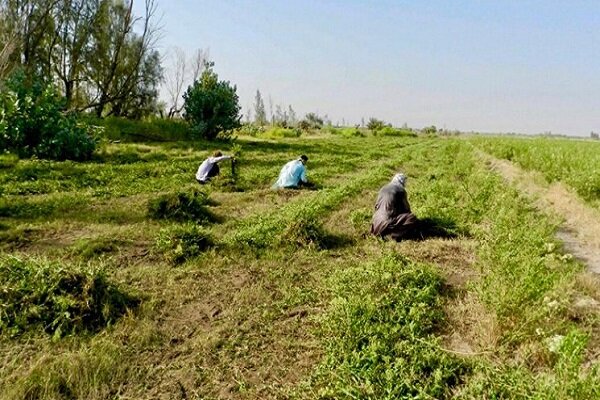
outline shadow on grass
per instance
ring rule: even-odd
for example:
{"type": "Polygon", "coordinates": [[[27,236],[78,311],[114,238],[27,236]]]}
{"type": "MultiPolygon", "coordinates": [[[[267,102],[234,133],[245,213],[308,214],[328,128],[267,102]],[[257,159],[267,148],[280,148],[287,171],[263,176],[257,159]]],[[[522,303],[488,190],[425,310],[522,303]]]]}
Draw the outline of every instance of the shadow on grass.
{"type": "Polygon", "coordinates": [[[352,236],[348,235],[340,234],[334,234],[327,232],[323,232],[321,237],[319,239],[318,248],[322,250],[332,250],[344,248],[355,244],[356,240],[352,236]]]}
{"type": "Polygon", "coordinates": [[[460,235],[466,235],[469,233],[458,227],[454,221],[446,218],[441,218],[435,217],[431,218],[419,218],[415,229],[403,238],[406,240],[426,240],[432,238],[437,238],[450,239],[458,237],[460,235]]]}

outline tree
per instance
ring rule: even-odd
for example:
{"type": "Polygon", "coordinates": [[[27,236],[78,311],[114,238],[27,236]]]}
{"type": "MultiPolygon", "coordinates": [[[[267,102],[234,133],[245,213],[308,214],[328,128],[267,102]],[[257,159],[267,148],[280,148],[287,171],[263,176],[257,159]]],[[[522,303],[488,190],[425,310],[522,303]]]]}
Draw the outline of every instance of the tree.
{"type": "Polygon", "coordinates": [[[267,118],[266,114],[265,107],[261,94],[259,90],[257,90],[255,98],[254,108],[255,118],[255,123],[260,126],[264,126],[267,122],[267,118]]]}
{"type": "Polygon", "coordinates": [[[295,126],[297,122],[297,119],[296,114],[291,105],[288,106],[287,119],[287,125],[290,126],[295,126]]]}
{"type": "Polygon", "coordinates": [[[368,121],[367,124],[367,128],[373,132],[374,132],[378,131],[382,129],[386,126],[385,122],[376,118],[371,117],[368,121]]]}
{"type": "Polygon", "coordinates": [[[213,69],[214,63],[206,63],[206,67],[197,81],[189,87],[184,95],[184,118],[191,124],[192,130],[198,137],[209,139],[214,139],[219,132],[233,129],[239,127],[241,116],[239,115],[240,109],[236,85],[232,86],[228,81],[219,81],[218,76],[213,69]]]}
{"type": "Polygon", "coordinates": [[[155,49],[158,28],[153,23],[156,8],[154,0],[144,0],[145,10],[142,16],[133,15],[133,0],[0,0],[0,78],[7,76],[7,72],[18,67],[25,71],[27,80],[34,82],[40,78],[47,82],[55,82],[66,100],[66,108],[79,111],[94,109],[97,115],[143,115],[146,111],[132,113],[129,103],[147,110],[154,109],[159,93],[155,87],[162,77],[162,68],[155,49]]]}
{"type": "MultiPolygon", "coordinates": [[[[151,22],[156,11],[155,0],[145,0],[145,15],[139,18],[133,14],[133,0],[126,2],[109,0],[101,0],[96,14],[92,31],[91,50],[96,56],[90,59],[89,78],[93,85],[89,96],[93,99],[86,108],[94,108],[98,117],[102,116],[106,108],[116,101],[131,95],[142,78],[140,71],[153,46],[156,35],[156,29],[151,22]],[[133,32],[134,25],[138,22],[142,24],[141,35],[133,32]]],[[[111,114],[119,115],[119,112],[112,111],[111,114]]]]}

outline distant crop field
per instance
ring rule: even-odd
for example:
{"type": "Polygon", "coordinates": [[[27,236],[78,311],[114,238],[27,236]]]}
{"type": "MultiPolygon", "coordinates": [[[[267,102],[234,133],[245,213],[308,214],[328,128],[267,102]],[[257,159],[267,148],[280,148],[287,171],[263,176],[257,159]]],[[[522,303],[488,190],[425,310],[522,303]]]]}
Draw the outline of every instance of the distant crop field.
{"type": "Polygon", "coordinates": [[[542,172],[548,179],[566,182],[591,204],[598,205],[598,144],[552,140],[376,136],[333,133],[313,137],[239,138],[233,142],[105,143],[89,162],[61,162],[3,157],[0,170],[0,399],[193,399],[273,399],[520,398],[591,399],[600,393],[598,278],[583,273],[585,267],[565,251],[556,237],[556,221],[485,165],[480,150],[542,172]],[[399,170],[408,176],[407,192],[414,213],[447,233],[443,236],[395,243],[368,235],[376,193],[399,170]],[[302,154],[308,155],[308,178],[316,184],[314,189],[271,190],[282,165],[302,154]],[[236,171],[224,160],[220,177],[201,187],[193,178],[200,163],[215,150],[237,154],[236,171]]]}
{"type": "Polygon", "coordinates": [[[600,142],[588,140],[537,138],[528,139],[518,138],[477,138],[472,141],[484,150],[497,157],[516,162],[525,169],[540,171],[549,182],[560,181],[570,185],[581,197],[597,207],[600,207],[600,142]]]}

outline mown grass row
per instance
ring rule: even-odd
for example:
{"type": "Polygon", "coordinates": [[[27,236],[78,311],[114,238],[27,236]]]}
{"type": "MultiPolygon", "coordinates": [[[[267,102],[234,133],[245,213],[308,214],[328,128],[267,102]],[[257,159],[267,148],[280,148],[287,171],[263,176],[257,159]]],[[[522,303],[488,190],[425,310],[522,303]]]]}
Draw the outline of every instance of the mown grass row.
{"type": "Polygon", "coordinates": [[[476,265],[482,276],[467,289],[482,302],[496,324],[480,335],[496,335],[495,342],[468,359],[458,359],[440,347],[435,328],[445,320],[438,307],[442,294],[438,285],[440,277],[425,265],[393,257],[341,270],[329,282],[334,298],[320,323],[319,333],[327,354],[310,380],[298,389],[297,397],[306,398],[498,398],[580,399],[595,398],[600,392],[598,360],[585,359],[593,318],[572,320],[569,313],[574,275],[581,268],[567,255],[563,255],[553,235],[556,227],[548,217],[535,210],[526,199],[479,163],[468,144],[458,141],[446,141],[433,145],[412,148],[405,165],[411,179],[409,197],[418,216],[436,216],[454,224],[479,244],[476,265]]]}
{"type": "Polygon", "coordinates": [[[484,349],[499,357],[500,365],[483,360],[479,363],[473,376],[461,390],[462,397],[479,398],[527,397],[538,398],[587,398],[600,390],[600,381],[593,378],[597,376],[597,365],[590,371],[585,366],[582,357],[587,341],[585,330],[590,329],[589,322],[578,323],[570,319],[568,310],[572,301],[570,287],[580,266],[568,255],[563,255],[554,234],[557,227],[555,222],[532,206],[530,202],[513,188],[507,187],[502,178],[485,169],[466,144],[449,142],[443,145],[436,157],[439,162],[452,166],[434,180],[425,180],[426,184],[418,189],[417,196],[435,192],[437,199],[457,206],[449,213],[458,223],[467,226],[479,244],[477,254],[481,278],[474,286],[474,290],[497,322],[497,342],[494,348],[484,349]]]}
{"type": "Polygon", "coordinates": [[[497,157],[518,163],[523,169],[540,171],[549,182],[561,181],[573,187],[581,197],[597,207],[600,207],[600,143],[591,141],[539,138],[532,139],[514,138],[492,138],[476,137],[470,141],[483,150],[497,157]]]}
{"type": "Polygon", "coordinates": [[[347,199],[355,195],[365,188],[373,186],[395,171],[404,153],[403,148],[397,148],[395,156],[383,162],[379,160],[368,164],[342,184],[335,187],[323,189],[298,201],[291,202],[280,208],[274,213],[257,215],[244,220],[236,226],[235,231],[225,237],[225,242],[238,246],[245,246],[257,249],[288,244],[293,245],[314,245],[318,248],[327,247],[329,239],[323,229],[322,216],[330,211],[347,199]]]}

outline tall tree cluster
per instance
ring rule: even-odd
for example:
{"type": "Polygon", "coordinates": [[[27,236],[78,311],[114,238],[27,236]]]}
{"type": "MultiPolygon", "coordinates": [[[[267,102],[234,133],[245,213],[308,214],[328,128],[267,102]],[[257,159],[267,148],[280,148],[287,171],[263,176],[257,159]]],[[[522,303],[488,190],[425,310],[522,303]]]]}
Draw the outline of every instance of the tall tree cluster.
{"type": "Polygon", "coordinates": [[[93,112],[98,116],[110,115],[137,118],[157,111],[158,89],[163,77],[160,54],[155,50],[158,29],[154,24],[156,8],[155,0],[144,0],[144,15],[135,15],[133,11],[134,0],[0,0],[0,79],[4,78],[14,69],[21,68],[27,76],[53,83],[58,86],[65,98],[67,107],[72,110],[93,112]]]}

